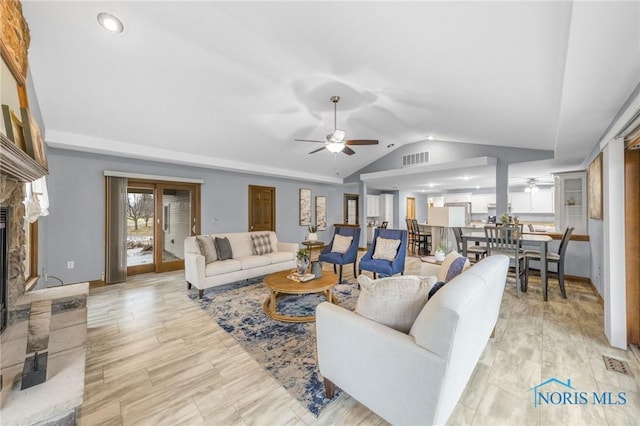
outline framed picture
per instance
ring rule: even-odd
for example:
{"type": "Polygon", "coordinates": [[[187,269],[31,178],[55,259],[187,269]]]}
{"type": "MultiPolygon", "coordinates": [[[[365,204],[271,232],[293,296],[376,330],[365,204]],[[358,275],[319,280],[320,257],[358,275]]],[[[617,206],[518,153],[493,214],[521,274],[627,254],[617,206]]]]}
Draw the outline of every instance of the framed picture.
{"type": "Polygon", "coordinates": [[[22,150],[26,152],[26,148],[22,122],[20,120],[8,105],[2,105],[2,114],[7,136],[12,142],[22,150]]]}
{"type": "Polygon", "coordinates": [[[311,226],[311,190],[307,189],[299,188],[299,226],[311,226]]]}
{"type": "Polygon", "coordinates": [[[602,183],[602,153],[600,153],[590,164],[588,168],[587,184],[588,202],[588,208],[589,218],[603,220],[603,206],[602,183]]]}
{"type": "Polygon", "coordinates": [[[327,229],[326,216],[326,196],[315,196],[316,210],[316,225],[318,231],[323,231],[327,229]]]}
{"type": "Polygon", "coordinates": [[[48,169],[48,165],[46,155],[43,138],[38,124],[26,108],[21,108],[21,112],[26,146],[26,151],[32,158],[46,169],[48,169]]]}

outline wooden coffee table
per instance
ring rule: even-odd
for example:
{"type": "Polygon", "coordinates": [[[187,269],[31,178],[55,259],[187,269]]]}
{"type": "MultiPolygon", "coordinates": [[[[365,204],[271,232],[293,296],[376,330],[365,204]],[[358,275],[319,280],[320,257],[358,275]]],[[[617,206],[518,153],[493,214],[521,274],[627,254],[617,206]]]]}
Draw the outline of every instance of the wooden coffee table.
{"type": "Polygon", "coordinates": [[[274,319],[286,322],[308,322],[315,321],[315,316],[303,316],[299,317],[286,315],[276,312],[276,301],[278,297],[284,294],[293,295],[301,295],[315,293],[324,293],[329,303],[339,304],[336,298],[332,293],[332,289],[338,282],[338,278],[334,273],[327,271],[322,271],[322,277],[305,282],[298,282],[288,279],[287,275],[291,274],[290,269],[265,276],[264,280],[265,284],[269,290],[270,294],[263,303],[263,309],[266,314],[274,319]]]}

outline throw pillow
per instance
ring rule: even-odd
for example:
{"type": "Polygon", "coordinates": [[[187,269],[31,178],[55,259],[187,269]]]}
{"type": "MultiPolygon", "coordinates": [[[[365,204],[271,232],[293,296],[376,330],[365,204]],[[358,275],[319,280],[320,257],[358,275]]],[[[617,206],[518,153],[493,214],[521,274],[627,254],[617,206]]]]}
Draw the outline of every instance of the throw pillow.
{"type": "Polygon", "coordinates": [[[232,259],[233,255],[230,243],[227,237],[221,238],[215,236],[215,244],[216,250],[218,254],[219,259],[222,260],[232,259]]]}
{"type": "Polygon", "coordinates": [[[408,276],[390,277],[372,280],[365,275],[360,275],[357,280],[362,288],[356,304],[355,313],[404,333],[408,333],[413,323],[427,301],[430,286],[430,282],[415,276],[408,276]]]}
{"type": "Polygon", "coordinates": [[[252,250],[254,255],[262,255],[274,252],[273,251],[269,234],[251,234],[252,246],[252,250]]]}
{"type": "Polygon", "coordinates": [[[217,260],[217,256],[216,252],[213,238],[209,235],[201,235],[196,237],[196,240],[198,244],[200,249],[200,253],[205,257],[205,263],[207,264],[217,260]]]}
{"type": "Polygon", "coordinates": [[[392,262],[395,258],[397,254],[398,248],[400,246],[401,240],[389,239],[378,237],[376,239],[376,247],[373,255],[372,256],[373,259],[379,259],[386,260],[392,262]]]}
{"type": "Polygon", "coordinates": [[[344,236],[339,234],[335,234],[333,240],[332,247],[331,251],[334,252],[343,254],[347,252],[351,245],[354,236],[344,236]]]}
{"type": "Polygon", "coordinates": [[[465,270],[470,266],[468,259],[464,257],[455,251],[451,251],[445,258],[440,267],[437,278],[438,281],[447,282],[465,270]],[[456,264],[454,266],[453,263],[457,260],[456,264]]]}
{"type": "Polygon", "coordinates": [[[438,281],[440,282],[436,282],[431,288],[429,292],[427,300],[430,300],[435,294],[438,290],[442,288],[445,284],[444,282],[438,281]]]}

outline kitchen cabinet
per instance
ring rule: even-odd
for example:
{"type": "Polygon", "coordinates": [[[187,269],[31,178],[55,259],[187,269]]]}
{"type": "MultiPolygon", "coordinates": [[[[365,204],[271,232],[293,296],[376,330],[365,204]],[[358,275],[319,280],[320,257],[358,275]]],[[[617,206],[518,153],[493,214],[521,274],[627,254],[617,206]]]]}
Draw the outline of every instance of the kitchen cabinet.
{"type": "Polygon", "coordinates": [[[428,207],[444,207],[444,197],[442,196],[436,196],[432,197],[428,197],[428,207]]]}
{"type": "Polygon", "coordinates": [[[458,193],[454,194],[445,194],[444,198],[444,202],[447,203],[469,202],[471,202],[471,193],[458,193]]]}
{"type": "Polygon", "coordinates": [[[509,194],[511,208],[510,212],[513,214],[524,213],[531,213],[531,198],[530,193],[522,192],[514,192],[509,194]]]}
{"type": "Polygon", "coordinates": [[[367,206],[366,207],[367,217],[378,217],[379,215],[379,196],[377,195],[372,195],[368,194],[366,197],[367,206]]]}
{"type": "Polygon", "coordinates": [[[472,209],[472,213],[475,214],[488,213],[488,207],[490,204],[495,205],[496,199],[496,194],[475,194],[471,196],[472,209]]]}
{"type": "Polygon", "coordinates": [[[513,214],[548,213],[554,213],[554,193],[552,189],[541,189],[536,192],[514,192],[509,195],[511,208],[510,212],[513,214]]]}
{"type": "Polygon", "coordinates": [[[393,214],[394,206],[394,198],[393,194],[381,194],[379,197],[379,224],[386,220],[388,223],[388,228],[394,228],[394,218],[393,214]]]}
{"type": "Polygon", "coordinates": [[[563,232],[569,226],[574,227],[574,234],[587,234],[587,217],[586,172],[571,172],[569,173],[559,173],[554,176],[555,180],[555,194],[556,228],[559,232],[563,232]]]}

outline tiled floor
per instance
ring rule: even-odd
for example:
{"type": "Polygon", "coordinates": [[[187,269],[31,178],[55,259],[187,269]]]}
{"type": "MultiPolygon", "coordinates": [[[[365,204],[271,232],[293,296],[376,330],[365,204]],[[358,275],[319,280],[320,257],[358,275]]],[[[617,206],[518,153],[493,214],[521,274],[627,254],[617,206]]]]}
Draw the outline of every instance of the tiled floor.
{"type": "MultiPolygon", "coordinates": [[[[92,289],[88,303],[88,345],[84,402],[81,414],[82,425],[177,424],[243,425],[248,424],[386,424],[383,420],[344,393],[316,418],[294,399],[203,311],[188,298],[182,270],[165,274],[137,276],[122,284],[92,289]]],[[[629,352],[610,348],[603,333],[603,308],[589,287],[578,283],[567,283],[568,300],[561,299],[556,282],[551,281],[549,302],[545,303],[536,287],[516,300],[514,285],[507,285],[495,337],[490,341],[449,423],[486,425],[555,424],[637,424],[640,417],[640,368],[629,352]],[[625,392],[627,403],[623,405],[551,405],[534,407],[530,388],[553,376],[564,382],[569,378],[576,391],[611,393],[616,399],[619,392],[625,392]],[[602,354],[628,361],[633,371],[634,378],[605,370],[602,354]]],[[[420,261],[416,258],[408,258],[407,274],[420,272],[420,261]]]]}

